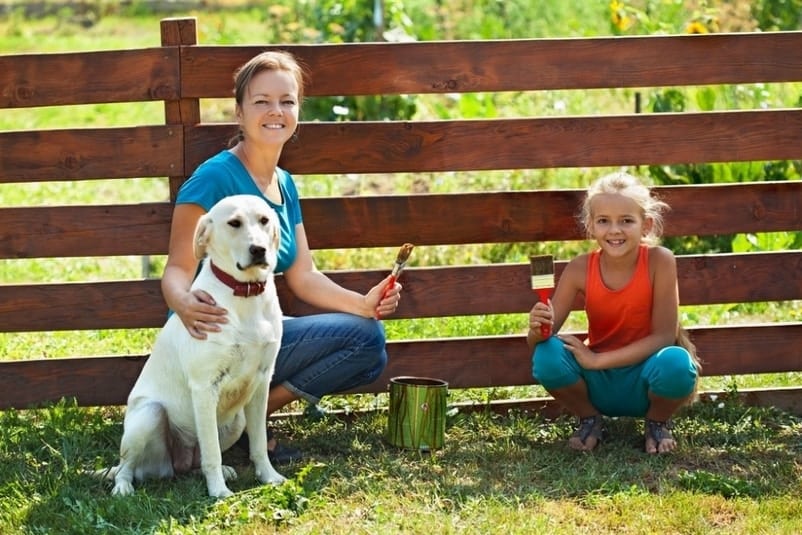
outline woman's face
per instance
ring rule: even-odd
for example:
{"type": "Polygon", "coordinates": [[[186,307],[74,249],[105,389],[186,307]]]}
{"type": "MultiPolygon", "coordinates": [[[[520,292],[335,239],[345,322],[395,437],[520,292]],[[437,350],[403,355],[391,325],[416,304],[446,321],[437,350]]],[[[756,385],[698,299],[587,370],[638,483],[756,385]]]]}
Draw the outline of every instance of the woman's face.
{"type": "Polygon", "coordinates": [[[298,85],[293,75],[285,71],[272,70],[261,72],[252,78],[245,93],[242,104],[237,106],[237,118],[246,141],[261,144],[282,146],[295,132],[299,117],[298,85]]]}

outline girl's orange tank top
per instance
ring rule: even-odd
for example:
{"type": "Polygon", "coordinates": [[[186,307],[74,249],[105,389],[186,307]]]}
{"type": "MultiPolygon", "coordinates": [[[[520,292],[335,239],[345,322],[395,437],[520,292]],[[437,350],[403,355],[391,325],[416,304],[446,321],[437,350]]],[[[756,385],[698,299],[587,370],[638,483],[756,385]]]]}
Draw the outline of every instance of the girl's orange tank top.
{"type": "Polygon", "coordinates": [[[640,245],[635,272],[627,284],[619,290],[609,290],[603,281],[600,268],[601,250],[592,252],[589,259],[586,277],[585,308],[588,317],[589,347],[595,352],[602,352],[620,348],[646,336],[652,331],[651,318],[653,294],[649,270],[649,246],[640,245]]]}

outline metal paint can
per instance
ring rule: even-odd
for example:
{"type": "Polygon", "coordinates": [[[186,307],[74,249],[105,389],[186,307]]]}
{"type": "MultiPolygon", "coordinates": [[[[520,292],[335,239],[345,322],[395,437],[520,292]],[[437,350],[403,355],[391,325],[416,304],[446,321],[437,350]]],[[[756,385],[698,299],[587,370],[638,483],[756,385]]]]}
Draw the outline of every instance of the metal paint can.
{"type": "Polygon", "coordinates": [[[402,376],[389,379],[389,410],[386,440],[392,445],[404,448],[426,451],[443,447],[445,434],[446,408],[448,383],[442,380],[423,377],[402,376]]]}

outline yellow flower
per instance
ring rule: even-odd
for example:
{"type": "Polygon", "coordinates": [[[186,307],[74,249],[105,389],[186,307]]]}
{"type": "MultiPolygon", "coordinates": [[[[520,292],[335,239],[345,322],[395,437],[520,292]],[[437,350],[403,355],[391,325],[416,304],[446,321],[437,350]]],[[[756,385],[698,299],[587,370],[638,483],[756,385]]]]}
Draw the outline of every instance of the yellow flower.
{"type": "Polygon", "coordinates": [[[616,0],[612,0],[609,5],[611,16],[611,23],[620,31],[624,31],[628,29],[632,26],[632,19],[627,14],[626,5],[616,0]]]}
{"type": "Polygon", "coordinates": [[[709,33],[708,29],[705,25],[698,21],[692,21],[685,27],[685,32],[689,34],[705,34],[709,33]]]}

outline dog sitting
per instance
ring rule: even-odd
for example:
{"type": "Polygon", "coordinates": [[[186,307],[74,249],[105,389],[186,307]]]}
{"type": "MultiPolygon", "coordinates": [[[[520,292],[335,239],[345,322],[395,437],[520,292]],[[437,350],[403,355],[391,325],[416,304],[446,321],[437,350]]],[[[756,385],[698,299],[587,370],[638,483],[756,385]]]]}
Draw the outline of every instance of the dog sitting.
{"type": "Polygon", "coordinates": [[[236,478],[235,469],[222,465],[221,454],[236,442],[245,429],[249,438],[250,459],[254,462],[256,476],[262,483],[279,484],[285,480],[272,466],[267,453],[266,416],[268,391],[282,335],[282,315],[274,283],[280,232],[278,216],[263,199],[252,195],[238,195],[224,198],[198,221],[194,239],[195,256],[204,261],[191,289],[203,289],[229,312],[220,332],[208,332],[206,340],[194,339],[176,314],[171,315],[156,340],[152,352],[128,398],[118,465],[101,472],[104,477],[115,480],[112,495],[128,495],[134,492],[133,484],[149,477],[167,478],[200,466],[206,480],[209,495],[220,499],[232,495],[225,481],[236,478]]]}

